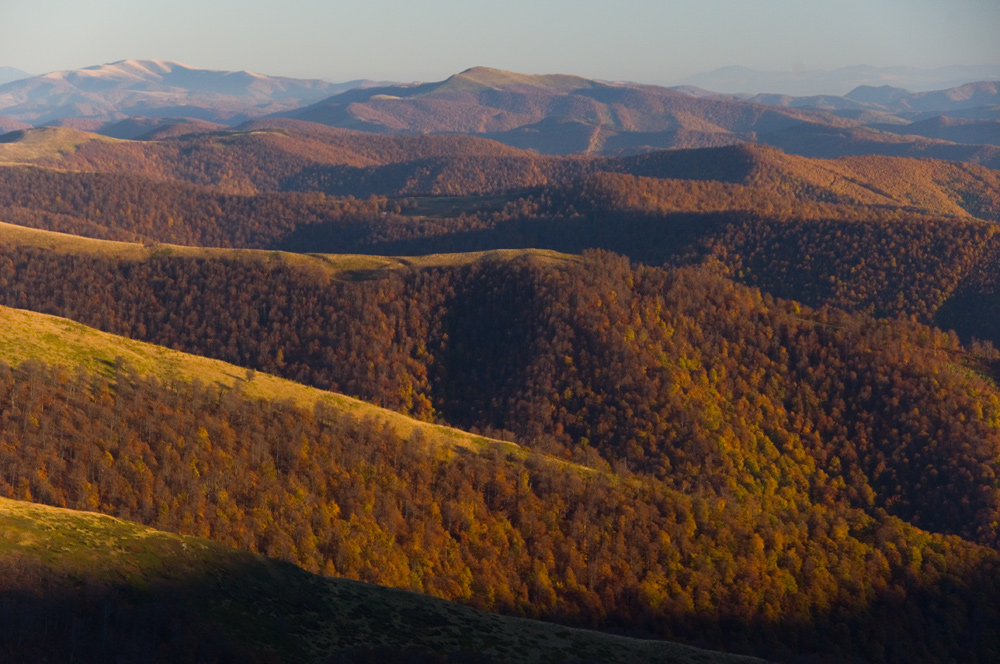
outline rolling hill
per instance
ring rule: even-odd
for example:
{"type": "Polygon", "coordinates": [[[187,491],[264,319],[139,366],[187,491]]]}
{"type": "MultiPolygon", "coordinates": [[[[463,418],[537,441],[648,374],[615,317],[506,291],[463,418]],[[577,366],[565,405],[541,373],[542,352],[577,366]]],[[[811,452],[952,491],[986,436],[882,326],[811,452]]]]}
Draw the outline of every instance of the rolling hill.
{"type": "Polygon", "coordinates": [[[957,118],[941,115],[927,119],[905,125],[882,126],[885,131],[915,135],[958,143],[988,145],[1000,145],[1000,119],[984,120],[957,118]]]}
{"type": "MultiPolygon", "coordinates": [[[[386,171],[390,180],[397,182],[396,189],[403,189],[411,178],[420,186],[428,180],[427,165],[450,160],[460,166],[470,158],[513,159],[524,163],[528,173],[557,162],[483,138],[470,136],[389,136],[336,129],[290,120],[266,120],[249,123],[238,129],[207,133],[187,132],[188,124],[177,125],[184,135],[167,140],[121,141],[107,136],[61,127],[48,127],[11,132],[0,137],[0,164],[34,165],[65,171],[119,173],[205,185],[226,192],[242,194],[281,190],[320,191],[365,197],[375,193],[366,181],[383,179],[372,175],[369,170],[413,161],[412,167],[386,171]]],[[[128,121],[124,128],[143,123],[128,121]]],[[[169,133],[169,125],[160,130],[169,133]]]]}
{"type": "Polygon", "coordinates": [[[251,73],[201,70],[166,61],[129,60],[84,69],[50,73],[0,85],[0,129],[23,129],[25,124],[53,124],[126,138],[151,140],[211,131],[213,124],[234,125],[265,116],[290,118],[346,129],[385,134],[472,134],[543,154],[632,154],[661,149],[708,147],[748,142],[773,145],[790,152],[817,157],[869,154],[916,156],[977,162],[996,167],[1000,156],[989,126],[947,131],[917,125],[911,133],[902,133],[898,125],[948,114],[972,120],[996,120],[996,83],[976,82],[945,90],[912,93],[898,88],[858,87],[847,95],[798,98],[779,95],[731,96],[629,83],[608,83],[567,75],[527,75],[482,67],[471,68],[440,82],[366,87],[266,76],[251,73]]]}
{"type": "Polygon", "coordinates": [[[0,118],[0,135],[19,130],[30,129],[32,125],[5,118],[0,118]]]}
{"type": "Polygon", "coordinates": [[[938,160],[877,156],[863,156],[823,159],[802,157],[764,146],[741,145],[714,149],[659,152],[601,162],[597,169],[645,177],[726,182],[750,187],[761,193],[790,195],[798,200],[810,200],[849,205],[891,206],[929,214],[972,216],[998,221],[997,210],[1000,205],[1000,172],[977,165],[938,160]]]}
{"type": "Polygon", "coordinates": [[[920,156],[982,163],[995,169],[999,163],[995,149],[986,147],[1000,144],[997,125],[1000,120],[1000,99],[997,82],[981,81],[941,90],[914,92],[888,85],[877,86],[861,85],[843,96],[823,95],[799,97],[774,94],[714,95],[705,91],[691,91],[700,97],[734,99],[781,108],[792,108],[828,112],[839,117],[855,120],[862,126],[811,131],[795,127],[759,137],[760,141],[799,154],[824,157],[854,154],[878,154],[902,156],[920,156]]]}
{"type": "MultiPolygon", "coordinates": [[[[386,423],[399,437],[408,438],[418,431],[429,443],[479,451],[493,445],[507,452],[517,453],[516,447],[510,443],[470,434],[456,429],[415,420],[344,395],[317,389],[264,373],[250,372],[241,367],[102,332],[65,319],[34,312],[0,307],[0,318],[5,330],[0,340],[0,360],[12,366],[31,360],[72,371],[82,370],[92,375],[111,379],[117,368],[125,366],[137,376],[165,381],[179,380],[188,383],[199,382],[223,390],[237,389],[249,398],[276,401],[289,401],[304,409],[311,409],[321,403],[358,420],[369,418],[386,423]]],[[[351,264],[350,257],[344,257],[344,263],[351,264]]]]}
{"type": "MultiPolygon", "coordinates": [[[[834,111],[861,110],[880,112],[909,121],[919,120],[934,116],[965,112],[974,109],[994,109],[1000,105],[997,81],[978,81],[966,83],[956,87],[919,92],[912,92],[906,89],[890,85],[859,85],[842,96],[830,95],[797,96],[773,94],[744,94],[728,97],[772,106],[834,111]]],[[[702,92],[703,97],[711,94],[702,92]]]]}

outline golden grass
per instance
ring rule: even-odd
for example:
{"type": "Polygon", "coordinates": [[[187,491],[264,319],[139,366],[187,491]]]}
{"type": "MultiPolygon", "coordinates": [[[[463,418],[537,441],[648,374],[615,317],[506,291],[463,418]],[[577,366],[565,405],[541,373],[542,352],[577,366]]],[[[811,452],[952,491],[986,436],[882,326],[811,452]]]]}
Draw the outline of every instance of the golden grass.
{"type": "MultiPolygon", "coordinates": [[[[372,417],[386,422],[404,439],[419,431],[428,442],[474,450],[499,447],[506,452],[521,455],[527,453],[517,445],[422,421],[341,394],[325,391],[259,372],[248,382],[246,368],[102,332],[69,320],[0,306],[0,359],[14,366],[32,358],[73,370],[78,367],[110,377],[119,358],[138,374],[164,380],[200,381],[205,384],[231,388],[239,383],[247,397],[274,400],[290,400],[301,407],[310,409],[319,401],[360,419],[372,417]]],[[[278,251],[204,248],[162,244],[147,245],[94,239],[0,223],[0,244],[34,247],[72,255],[97,256],[114,260],[143,261],[155,256],[196,257],[278,263],[309,272],[317,281],[371,279],[401,269],[459,266],[478,261],[506,262],[525,255],[545,263],[577,261],[579,257],[546,250],[501,250],[408,257],[387,257],[362,255],[298,254],[278,251]]],[[[593,472],[581,465],[580,471],[593,472]]]]}
{"type": "Polygon", "coordinates": [[[189,546],[208,547],[204,541],[151,529],[99,513],[75,511],[0,497],[0,556],[5,552],[35,549],[47,553],[42,559],[51,559],[54,554],[71,554],[76,564],[82,569],[98,572],[117,559],[127,558],[135,541],[149,539],[176,541],[186,540],[189,546]]]}
{"type": "Polygon", "coordinates": [[[521,452],[515,444],[479,436],[456,429],[420,421],[348,396],[311,387],[257,371],[249,381],[246,369],[227,363],[105,333],[66,319],[22,310],[0,307],[0,359],[11,365],[17,365],[27,360],[37,360],[74,371],[80,366],[84,371],[112,377],[117,362],[123,362],[138,375],[163,380],[199,381],[229,389],[239,385],[247,396],[254,399],[289,400],[300,407],[310,409],[319,401],[359,419],[372,418],[386,422],[404,439],[419,430],[429,442],[475,450],[498,446],[509,452],[521,452]]]}
{"type": "Polygon", "coordinates": [[[80,146],[92,141],[121,142],[122,140],[64,127],[43,127],[24,131],[18,140],[8,143],[0,143],[0,165],[28,164],[41,159],[56,158],[74,154],[80,146]]]}
{"type": "Polygon", "coordinates": [[[391,271],[409,268],[455,267],[480,261],[506,262],[525,255],[547,263],[573,261],[579,257],[548,250],[516,249],[404,257],[346,254],[303,254],[266,250],[206,248],[167,244],[143,244],[94,239],[0,222],[0,244],[40,248],[70,255],[93,256],[122,260],[140,261],[155,257],[177,257],[239,260],[284,265],[305,270],[322,279],[352,280],[373,278],[391,271]]]}

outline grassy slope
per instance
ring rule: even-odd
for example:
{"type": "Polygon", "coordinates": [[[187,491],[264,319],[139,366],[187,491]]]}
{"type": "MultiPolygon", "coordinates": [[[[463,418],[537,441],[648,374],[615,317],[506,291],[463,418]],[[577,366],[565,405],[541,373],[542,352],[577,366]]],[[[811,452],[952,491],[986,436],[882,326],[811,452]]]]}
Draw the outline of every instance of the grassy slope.
{"type": "Polygon", "coordinates": [[[714,180],[749,186],[768,191],[836,203],[898,207],[917,210],[936,215],[975,216],[983,211],[969,204],[975,202],[982,209],[996,208],[1000,201],[1000,172],[979,165],[940,160],[870,155],[831,159],[811,158],[785,153],[775,148],[757,145],[740,145],[713,149],[651,153],[612,161],[610,170],[641,176],[679,179],[714,180]]]}
{"type": "Polygon", "coordinates": [[[140,375],[166,380],[200,381],[205,384],[230,388],[238,384],[251,399],[290,400],[302,407],[310,408],[319,401],[359,418],[373,417],[389,421],[400,436],[406,437],[420,429],[428,440],[477,449],[487,445],[502,445],[513,450],[517,446],[450,428],[419,421],[347,396],[310,387],[264,373],[255,373],[248,382],[246,369],[220,361],[184,353],[102,332],[63,318],[0,306],[0,360],[16,365],[27,360],[39,360],[48,364],[111,376],[117,362],[121,360],[140,375]]]}
{"type": "MultiPolygon", "coordinates": [[[[487,445],[503,445],[509,452],[519,452],[516,445],[417,420],[357,399],[258,372],[248,381],[246,368],[102,332],[63,318],[26,311],[0,307],[0,359],[12,365],[33,359],[75,370],[80,365],[85,370],[110,376],[119,357],[141,375],[166,380],[178,379],[230,387],[239,384],[249,397],[276,400],[289,399],[306,409],[321,401],[359,418],[373,417],[389,421],[400,436],[405,438],[420,429],[427,440],[477,449],[487,445]]],[[[98,240],[0,223],[0,244],[34,247],[76,255],[95,255],[120,260],[142,261],[154,256],[170,256],[278,262],[307,271],[318,280],[348,280],[376,278],[391,271],[411,267],[426,267],[459,265],[479,260],[509,260],[528,253],[541,261],[576,260],[572,256],[541,250],[501,250],[463,254],[441,254],[418,257],[386,257],[353,255],[297,254],[272,251],[211,249],[170,245],[146,245],[98,240]]]]}
{"type": "Polygon", "coordinates": [[[50,568],[69,594],[82,577],[110,589],[135,588],[153,597],[164,588],[181,590],[202,615],[232,636],[259,649],[272,649],[285,661],[308,661],[340,651],[381,645],[432,653],[471,652],[504,661],[703,662],[749,662],[761,660],[718,654],[669,643],[638,640],[490,614],[421,595],[356,582],[315,576],[296,567],[199,539],[160,532],[106,516],[0,499],[0,558],[20,557],[50,568]]]}
{"type": "Polygon", "coordinates": [[[461,265],[478,261],[509,260],[528,253],[540,261],[559,261],[576,260],[573,256],[547,250],[499,250],[453,254],[437,254],[409,257],[394,257],[341,254],[301,254],[264,250],[204,248],[164,244],[142,244],[101,240],[19,226],[0,221],[0,244],[35,247],[73,255],[89,255],[124,260],[140,261],[153,257],[171,256],[242,260],[272,263],[277,262],[293,267],[311,271],[317,279],[346,281],[372,278],[384,273],[408,267],[426,268],[461,265]]]}
{"type": "MultiPolygon", "coordinates": [[[[340,165],[358,167],[376,166],[434,157],[489,156],[497,157],[532,156],[528,152],[480,137],[455,135],[445,136],[387,136],[334,128],[290,119],[264,119],[251,122],[238,129],[226,129],[186,136],[178,141],[162,140],[171,136],[168,130],[157,140],[127,140],[65,127],[28,128],[7,134],[0,144],[0,165],[29,164],[69,170],[136,173],[176,180],[180,172],[192,176],[181,163],[190,158],[177,150],[193,150],[203,159],[214,152],[239,154],[238,162],[227,162],[229,168],[268,168],[276,162],[301,168],[307,165],[340,165]],[[86,146],[86,155],[80,160],[77,153],[86,146]]],[[[194,180],[202,185],[206,173],[200,171],[194,180]]],[[[219,161],[208,157],[217,166],[219,161]]]]}
{"type": "Polygon", "coordinates": [[[0,164],[5,165],[31,163],[42,158],[58,158],[73,154],[83,145],[93,140],[115,143],[117,139],[63,127],[45,127],[36,129],[24,130],[7,136],[6,142],[0,143],[0,164]]]}

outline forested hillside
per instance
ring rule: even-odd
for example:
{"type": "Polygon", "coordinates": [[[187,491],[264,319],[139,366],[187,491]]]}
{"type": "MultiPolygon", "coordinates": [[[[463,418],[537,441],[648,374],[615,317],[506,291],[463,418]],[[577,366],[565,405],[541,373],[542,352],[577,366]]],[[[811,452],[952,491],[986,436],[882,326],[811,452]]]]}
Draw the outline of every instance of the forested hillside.
{"type": "Polygon", "coordinates": [[[880,510],[871,515],[822,494],[812,499],[794,467],[811,463],[794,451],[780,478],[764,479],[760,492],[708,484],[681,492],[653,478],[586,469],[537,456],[435,453],[417,437],[404,442],[374,422],[359,423],[325,407],[306,412],[290,406],[249,400],[238,391],[139,379],[122,366],[109,381],[29,363],[13,369],[0,364],[3,427],[1,492],[21,498],[106,512],[159,527],[202,536],[298,563],[305,568],[415,590],[484,608],[565,622],[689,640],[719,648],[814,661],[860,657],[872,661],[938,661],[946,655],[988,661],[999,646],[989,625],[997,619],[996,551],[954,538],[927,534],[880,510]],[[976,602],[977,610],[969,615],[952,603],[976,602]]]}
{"type": "MultiPolygon", "coordinates": [[[[954,457],[972,439],[986,451],[996,446],[987,427],[972,433],[964,428],[991,421],[982,399],[993,389],[973,372],[988,371],[995,354],[989,347],[969,356],[956,337],[903,321],[882,322],[826,310],[811,313],[734,284],[706,268],[674,270],[635,267],[609,254],[592,254],[580,263],[542,263],[532,258],[397,273],[381,279],[322,284],[308,271],[229,258],[212,260],[164,256],[135,262],[27,249],[7,251],[0,265],[7,305],[63,315],[105,330],[240,364],[355,396],[424,419],[439,418],[456,426],[512,431],[532,447],[585,461],[625,462],[631,470],[650,473],[682,490],[705,482],[717,488],[750,458],[762,470],[780,462],[759,434],[780,425],[773,435],[794,445],[819,445],[811,457],[837,456],[823,472],[842,477],[840,495],[856,506],[891,508],[927,528],[994,544],[997,503],[989,451],[954,457]],[[919,477],[933,468],[936,476],[956,461],[960,465],[931,493],[919,477]],[[980,381],[944,392],[929,387],[929,374],[937,380],[980,381]],[[953,422],[955,409],[979,412],[960,424],[953,422]],[[922,451],[916,467],[904,451],[908,444],[922,451]],[[895,372],[919,348],[921,362],[895,372]],[[920,441],[933,434],[935,457],[920,441]],[[958,483],[969,472],[979,487],[958,483]],[[729,436],[736,447],[716,446],[729,436]],[[913,415],[912,430],[900,424],[913,415]],[[961,470],[968,462],[983,470],[961,470]]],[[[761,477],[744,479],[758,487],[761,477]]]]}

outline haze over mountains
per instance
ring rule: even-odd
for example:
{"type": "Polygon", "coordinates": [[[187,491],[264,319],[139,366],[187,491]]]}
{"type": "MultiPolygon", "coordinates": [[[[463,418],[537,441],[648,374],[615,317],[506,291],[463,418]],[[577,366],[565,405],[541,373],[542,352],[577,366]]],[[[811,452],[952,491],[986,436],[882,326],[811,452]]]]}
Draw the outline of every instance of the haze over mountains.
{"type": "Polygon", "coordinates": [[[21,70],[7,66],[0,66],[0,85],[17,80],[30,77],[30,74],[21,70]]]}
{"type": "Polygon", "coordinates": [[[832,70],[782,71],[762,71],[740,66],[730,66],[690,76],[680,81],[681,85],[695,86],[723,93],[774,93],[795,96],[842,95],[859,86],[879,87],[885,85],[917,91],[930,91],[955,87],[975,81],[1000,79],[1000,65],[954,66],[926,69],[911,67],[875,67],[862,65],[837,68],[832,70]]]}
{"type": "Polygon", "coordinates": [[[109,121],[137,115],[158,116],[181,116],[208,120],[239,121],[297,107],[337,92],[338,86],[324,81],[265,76],[248,72],[232,72],[197,69],[174,62],[153,60],[124,60],[118,62],[81,69],[48,73],[0,86],[0,104],[4,117],[37,125],[65,118],[79,118],[109,121]]]}
{"type": "Polygon", "coordinates": [[[825,157],[872,153],[969,161],[989,165],[999,164],[1000,93],[996,82],[978,82],[930,92],[909,92],[903,88],[859,86],[843,96],[725,95],[706,90],[604,82],[569,75],[525,75],[478,66],[434,83],[375,85],[368,80],[339,84],[235,72],[201,70],[170,62],[129,60],[79,70],[56,72],[0,85],[0,131],[23,129],[30,125],[57,124],[125,139],[158,138],[212,130],[267,116],[281,116],[341,128],[388,134],[469,133],[545,154],[628,154],[668,148],[710,147],[745,142],[763,143],[806,156],[825,157]]]}
{"type": "MultiPolygon", "coordinates": [[[[1000,118],[1000,100],[995,83],[980,83],[942,92],[910,94],[900,90],[856,89],[853,97],[797,100],[764,96],[748,100],[699,92],[695,94],[653,86],[605,83],[573,76],[527,76],[478,66],[437,83],[353,90],[287,114],[294,118],[339,127],[386,133],[454,132],[479,134],[513,146],[551,154],[587,153],[618,154],[668,148],[710,147],[741,142],[761,142],[809,156],[828,157],[872,152],[903,156],[925,156],[997,164],[998,151],[990,148],[960,147],[925,137],[900,138],[897,125],[908,124],[907,116],[915,114],[919,118],[951,112],[992,120],[1000,118]]],[[[992,125],[985,125],[985,134],[990,138],[992,125]]],[[[965,135],[974,137],[975,132],[968,128],[965,135]]]]}

